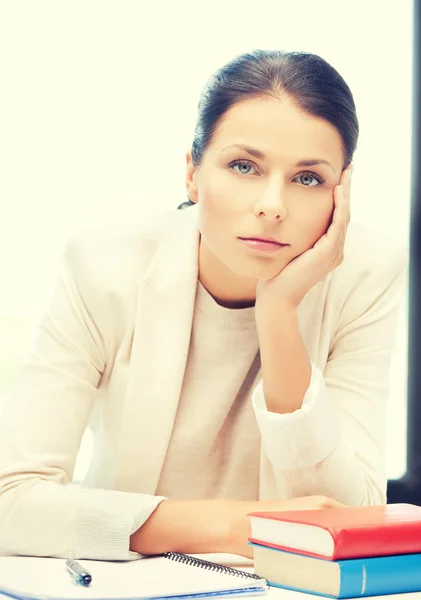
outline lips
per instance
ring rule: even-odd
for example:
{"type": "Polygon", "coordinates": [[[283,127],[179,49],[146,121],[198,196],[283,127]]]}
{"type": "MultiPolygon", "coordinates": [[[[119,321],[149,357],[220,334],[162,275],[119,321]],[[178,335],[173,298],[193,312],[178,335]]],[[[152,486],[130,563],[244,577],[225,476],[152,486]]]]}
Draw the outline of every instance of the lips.
{"type": "Polygon", "coordinates": [[[271,238],[249,237],[251,238],[240,238],[241,240],[248,241],[252,241],[265,243],[276,244],[280,246],[283,246],[288,245],[273,238],[271,238]]]}
{"type": "Polygon", "coordinates": [[[239,238],[240,241],[249,248],[256,251],[265,252],[273,252],[278,251],[288,245],[269,238],[261,239],[263,238],[239,238]]]}

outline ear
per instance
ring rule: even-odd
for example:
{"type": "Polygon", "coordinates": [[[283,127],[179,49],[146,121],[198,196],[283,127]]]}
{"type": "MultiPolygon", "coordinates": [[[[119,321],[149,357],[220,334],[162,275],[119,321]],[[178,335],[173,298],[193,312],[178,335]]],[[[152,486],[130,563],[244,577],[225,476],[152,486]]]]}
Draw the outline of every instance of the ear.
{"type": "Polygon", "coordinates": [[[196,168],[193,164],[191,153],[190,149],[186,154],[186,173],[185,180],[187,193],[188,197],[192,202],[197,203],[198,199],[198,195],[197,188],[195,180],[196,174],[196,168]]]}

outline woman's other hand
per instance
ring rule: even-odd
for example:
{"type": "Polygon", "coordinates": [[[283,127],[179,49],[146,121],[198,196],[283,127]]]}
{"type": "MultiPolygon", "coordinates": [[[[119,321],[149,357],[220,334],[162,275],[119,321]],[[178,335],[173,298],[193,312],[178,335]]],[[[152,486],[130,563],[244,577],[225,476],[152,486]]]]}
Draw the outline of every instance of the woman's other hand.
{"type": "Polygon", "coordinates": [[[251,558],[253,557],[253,548],[248,543],[248,539],[251,535],[251,530],[250,519],[247,515],[252,512],[281,511],[314,510],[329,508],[342,508],[346,505],[322,495],[309,496],[286,500],[263,501],[247,502],[235,502],[230,508],[232,512],[229,518],[231,535],[227,552],[251,558]]]}

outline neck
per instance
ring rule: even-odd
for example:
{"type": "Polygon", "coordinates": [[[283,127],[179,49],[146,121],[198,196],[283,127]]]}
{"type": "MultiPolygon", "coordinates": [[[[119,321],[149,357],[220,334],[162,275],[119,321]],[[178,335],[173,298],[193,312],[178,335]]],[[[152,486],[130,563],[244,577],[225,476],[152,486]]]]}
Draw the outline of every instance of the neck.
{"type": "Polygon", "coordinates": [[[254,306],[256,297],[256,292],[257,280],[251,278],[243,277],[233,272],[214,256],[200,239],[199,254],[199,279],[201,283],[218,304],[227,308],[245,308],[254,306]]]}

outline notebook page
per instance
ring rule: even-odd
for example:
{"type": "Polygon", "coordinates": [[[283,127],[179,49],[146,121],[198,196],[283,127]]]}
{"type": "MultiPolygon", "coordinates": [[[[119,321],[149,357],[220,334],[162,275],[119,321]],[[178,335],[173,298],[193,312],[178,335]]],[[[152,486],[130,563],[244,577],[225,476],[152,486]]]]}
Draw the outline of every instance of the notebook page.
{"type": "Polygon", "coordinates": [[[238,589],[256,588],[262,585],[260,581],[244,579],[223,573],[219,573],[180,563],[161,557],[152,557],[130,562],[107,562],[82,559],[78,561],[92,574],[92,582],[88,588],[75,582],[66,569],[64,559],[28,557],[0,557],[0,592],[5,592],[23,598],[66,600],[75,600],[84,599],[88,600],[135,599],[196,594],[238,589]]]}

